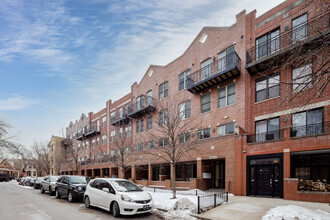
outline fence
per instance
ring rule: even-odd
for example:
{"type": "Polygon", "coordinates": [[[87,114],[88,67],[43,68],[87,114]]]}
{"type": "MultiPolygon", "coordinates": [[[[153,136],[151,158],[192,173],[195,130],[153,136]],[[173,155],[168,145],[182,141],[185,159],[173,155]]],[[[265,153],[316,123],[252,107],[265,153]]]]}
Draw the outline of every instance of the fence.
{"type": "Polygon", "coordinates": [[[218,192],[220,193],[216,193],[208,195],[203,195],[197,196],[197,213],[199,214],[204,210],[211,207],[216,207],[216,206],[228,201],[228,192],[218,192]]]}

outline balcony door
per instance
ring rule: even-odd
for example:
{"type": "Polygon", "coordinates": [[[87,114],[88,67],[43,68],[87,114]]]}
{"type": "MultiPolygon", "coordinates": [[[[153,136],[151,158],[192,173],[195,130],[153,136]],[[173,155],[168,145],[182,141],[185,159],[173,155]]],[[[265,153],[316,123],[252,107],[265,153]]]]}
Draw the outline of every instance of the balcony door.
{"type": "Polygon", "coordinates": [[[219,73],[226,70],[227,69],[234,67],[235,63],[235,46],[232,46],[227,49],[223,51],[218,54],[218,71],[219,73]]]}
{"type": "Polygon", "coordinates": [[[273,53],[279,50],[280,46],[280,36],[279,38],[280,30],[278,29],[275,30],[270,32],[256,39],[256,60],[273,53]]]}
{"type": "Polygon", "coordinates": [[[206,60],[201,63],[201,79],[202,81],[208,78],[209,76],[210,78],[211,72],[211,58],[210,58],[206,60]]]}

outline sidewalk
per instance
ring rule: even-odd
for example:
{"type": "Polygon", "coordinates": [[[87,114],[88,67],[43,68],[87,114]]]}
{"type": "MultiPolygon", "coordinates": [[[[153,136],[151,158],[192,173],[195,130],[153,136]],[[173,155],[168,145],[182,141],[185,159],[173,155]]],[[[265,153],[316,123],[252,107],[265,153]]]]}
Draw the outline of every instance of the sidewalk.
{"type": "Polygon", "coordinates": [[[252,197],[240,196],[229,197],[229,202],[225,204],[221,205],[206,212],[195,216],[203,219],[207,219],[228,220],[226,219],[235,220],[257,220],[262,218],[266,213],[270,209],[279,206],[294,205],[303,207],[315,210],[319,209],[330,213],[330,208],[329,204],[325,203],[308,202],[304,202],[288,200],[271,198],[252,197]]]}

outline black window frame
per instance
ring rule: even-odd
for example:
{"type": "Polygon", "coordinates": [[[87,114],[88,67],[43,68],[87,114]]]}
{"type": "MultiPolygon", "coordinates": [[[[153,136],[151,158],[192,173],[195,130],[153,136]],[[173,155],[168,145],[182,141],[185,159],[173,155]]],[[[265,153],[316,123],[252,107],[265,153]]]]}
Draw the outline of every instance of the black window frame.
{"type": "Polygon", "coordinates": [[[140,133],[144,131],[143,125],[144,123],[144,119],[140,119],[136,121],[136,133],[140,133]]]}
{"type": "Polygon", "coordinates": [[[272,99],[278,97],[280,97],[281,93],[280,79],[281,79],[280,73],[276,73],[265,77],[260,78],[255,81],[255,103],[258,103],[267,100],[272,99]],[[278,84],[273,86],[269,86],[269,80],[277,76],[279,77],[278,84]],[[270,92],[269,92],[271,88],[277,87],[278,85],[278,95],[271,97],[269,96],[270,92]],[[257,91],[257,84],[263,81],[266,81],[266,88],[257,91]],[[266,98],[264,99],[258,100],[258,91],[260,94],[262,90],[263,91],[265,90],[266,92],[266,98]]]}
{"type": "Polygon", "coordinates": [[[211,129],[209,128],[204,128],[206,129],[201,129],[197,131],[196,132],[196,139],[199,140],[207,139],[211,137],[211,129]],[[198,133],[201,133],[201,135],[198,135],[198,133]],[[210,135],[206,136],[207,132],[208,134],[210,135]]]}
{"type": "Polygon", "coordinates": [[[168,89],[169,89],[168,85],[168,81],[165,82],[160,85],[159,86],[159,100],[160,100],[164,99],[168,97],[168,89]]]}
{"type": "Polygon", "coordinates": [[[181,120],[183,120],[191,117],[191,100],[186,100],[186,101],[179,104],[179,113],[181,120]],[[180,108],[181,105],[184,105],[184,109],[183,113],[182,113],[184,117],[181,117],[181,113],[180,108]]]}
{"type": "Polygon", "coordinates": [[[210,112],[211,110],[211,94],[210,92],[202,95],[201,96],[201,113],[203,113],[210,112]],[[203,102],[203,98],[207,97],[208,95],[209,97],[209,101],[204,103],[203,102]],[[209,108],[203,110],[203,106],[205,105],[209,105],[209,108]]]}
{"type": "Polygon", "coordinates": [[[191,75],[191,69],[189,69],[179,74],[179,91],[181,91],[187,89],[190,83],[191,75]]]}
{"type": "Polygon", "coordinates": [[[162,126],[167,125],[168,121],[168,109],[164,109],[164,110],[159,111],[159,118],[158,123],[159,121],[159,126],[162,126]]]}

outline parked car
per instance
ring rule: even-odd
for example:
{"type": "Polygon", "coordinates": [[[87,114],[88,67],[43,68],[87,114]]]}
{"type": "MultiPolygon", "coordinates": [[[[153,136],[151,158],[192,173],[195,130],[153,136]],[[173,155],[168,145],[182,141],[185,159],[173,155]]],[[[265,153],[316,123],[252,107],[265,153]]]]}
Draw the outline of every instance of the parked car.
{"type": "Polygon", "coordinates": [[[26,186],[30,186],[31,178],[32,177],[27,177],[23,180],[23,184],[21,185],[26,186]]]}
{"type": "Polygon", "coordinates": [[[84,194],[89,178],[84,176],[66,175],[60,177],[57,181],[55,185],[55,194],[56,198],[60,198],[63,196],[67,197],[69,202],[72,202],[77,199],[83,199],[84,194]]]}
{"type": "Polygon", "coordinates": [[[27,177],[21,177],[19,180],[19,185],[23,185],[24,179],[27,177]]]}
{"type": "Polygon", "coordinates": [[[84,196],[85,207],[88,208],[91,206],[96,206],[103,209],[110,211],[114,217],[118,217],[120,214],[125,215],[130,215],[151,212],[153,205],[153,200],[151,195],[132,182],[124,179],[110,178],[97,178],[90,182],[87,187],[84,196]]]}
{"type": "Polygon", "coordinates": [[[35,183],[36,179],[34,176],[32,179],[31,177],[30,184],[29,186],[33,187],[35,183]]]}
{"type": "Polygon", "coordinates": [[[49,175],[51,176],[45,176],[41,182],[40,191],[42,193],[46,192],[44,191],[49,191],[49,192],[51,196],[55,194],[55,185],[56,181],[61,177],[59,176],[55,176],[49,175]]]}
{"type": "Polygon", "coordinates": [[[41,182],[43,179],[43,177],[37,177],[34,183],[34,189],[40,189],[41,187],[41,182]]]}

